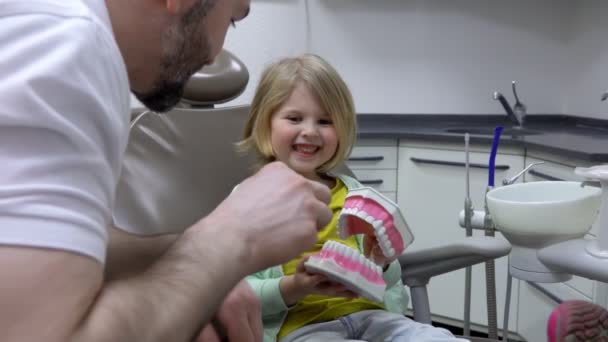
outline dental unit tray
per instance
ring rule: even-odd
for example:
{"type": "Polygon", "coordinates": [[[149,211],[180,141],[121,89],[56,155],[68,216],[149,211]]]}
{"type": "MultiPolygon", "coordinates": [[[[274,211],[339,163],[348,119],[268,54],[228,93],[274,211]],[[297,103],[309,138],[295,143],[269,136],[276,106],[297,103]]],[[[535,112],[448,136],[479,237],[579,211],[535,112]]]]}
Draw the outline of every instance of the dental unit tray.
{"type": "MultiPolygon", "coordinates": [[[[371,187],[363,187],[349,191],[342,210],[338,219],[338,231],[341,239],[345,239],[354,234],[374,234],[385,257],[393,258],[403,254],[404,250],[413,242],[414,237],[397,205],[371,187]]],[[[332,280],[344,285],[350,290],[372,301],[382,302],[384,292],[386,288],[381,267],[365,257],[357,250],[335,241],[327,241],[323,246],[321,252],[312,256],[304,265],[309,272],[323,274],[332,280]]]]}

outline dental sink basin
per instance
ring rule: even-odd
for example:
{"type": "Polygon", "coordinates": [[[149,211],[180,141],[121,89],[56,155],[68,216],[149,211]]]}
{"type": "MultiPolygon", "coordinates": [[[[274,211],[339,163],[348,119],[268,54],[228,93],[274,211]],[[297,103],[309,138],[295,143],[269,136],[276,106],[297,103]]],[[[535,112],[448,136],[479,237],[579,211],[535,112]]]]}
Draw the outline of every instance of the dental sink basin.
{"type": "Polygon", "coordinates": [[[498,231],[502,233],[512,245],[510,269],[513,275],[521,279],[543,282],[563,281],[569,279],[570,275],[555,273],[548,269],[537,257],[537,250],[552,244],[571,239],[582,238],[590,229],[598,214],[601,202],[601,189],[589,186],[582,187],[580,182],[551,181],[514,184],[494,189],[487,193],[488,210],[498,231]]]}
{"type": "MultiPolygon", "coordinates": [[[[451,128],[445,129],[445,132],[450,133],[454,133],[461,134],[468,133],[472,135],[485,135],[492,136],[494,133],[494,128],[483,128],[479,127],[473,128],[468,128],[460,127],[458,128],[451,128]]],[[[520,136],[539,134],[543,132],[522,128],[504,128],[502,132],[503,135],[520,136]]]]}
{"type": "Polygon", "coordinates": [[[539,235],[582,236],[589,230],[599,210],[601,189],[589,186],[581,187],[581,182],[549,181],[539,182],[521,183],[497,188],[487,193],[488,207],[494,221],[501,231],[532,236],[539,235]]]}

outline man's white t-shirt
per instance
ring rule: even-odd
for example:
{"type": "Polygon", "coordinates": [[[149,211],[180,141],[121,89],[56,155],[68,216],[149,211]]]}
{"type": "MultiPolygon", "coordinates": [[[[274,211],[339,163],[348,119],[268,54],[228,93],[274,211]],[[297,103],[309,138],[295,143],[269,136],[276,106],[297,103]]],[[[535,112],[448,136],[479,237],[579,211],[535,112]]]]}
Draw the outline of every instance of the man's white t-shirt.
{"type": "Polygon", "coordinates": [[[129,86],[126,68],[113,34],[104,0],[0,0],[0,245],[28,246],[66,250],[92,257],[102,263],[105,259],[108,236],[107,227],[110,222],[116,186],[128,137],[129,115],[129,86]]]}

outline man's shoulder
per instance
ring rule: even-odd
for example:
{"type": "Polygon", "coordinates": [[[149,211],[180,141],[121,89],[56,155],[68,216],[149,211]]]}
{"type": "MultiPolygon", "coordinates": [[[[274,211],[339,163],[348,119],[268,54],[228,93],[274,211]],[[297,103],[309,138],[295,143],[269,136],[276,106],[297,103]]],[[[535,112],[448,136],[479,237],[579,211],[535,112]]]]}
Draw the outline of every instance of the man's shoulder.
{"type": "Polygon", "coordinates": [[[19,15],[49,15],[61,17],[75,17],[91,19],[94,17],[94,11],[89,7],[82,1],[76,0],[63,1],[59,0],[34,0],[30,1],[16,0],[2,0],[0,3],[0,18],[3,17],[19,15]]]}
{"type": "Polygon", "coordinates": [[[57,24],[65,20],[83,21],[95,28],[96,35],[106,36],[110,41],[114,40],[112,31],[111,23],[106,5],[104,0],[26,0],[0,0],[0,20],[20,17],[37,16],[37,20],[40,21],[45,17],[47,22],[53,22],[57,24]]]}

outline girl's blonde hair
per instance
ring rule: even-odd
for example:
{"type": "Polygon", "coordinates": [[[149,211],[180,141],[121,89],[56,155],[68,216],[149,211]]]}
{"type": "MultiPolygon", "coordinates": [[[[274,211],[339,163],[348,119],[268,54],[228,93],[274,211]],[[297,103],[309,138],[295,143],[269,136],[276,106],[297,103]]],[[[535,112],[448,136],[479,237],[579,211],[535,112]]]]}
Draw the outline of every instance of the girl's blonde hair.
{"type": "Polygon", "coordinates": [[[248,152],[252,149],[256,152],[260,166],[276,160],[271,143],[271,117],[281,107],[291,94],[297,83],[302,82],[317,97],[321,106],[330,117],[332,121],[338,137],[338,147],[333,157],[318,168],[317,172],[324,173],[332,169],[345,160],[349,155],[356,139],[356,120],[352,96],[346,84],[335,69],[327,62],[319,56],[311,54],[306,54],[301,56],[281,59],[269,65],[263,72],[254,97],[244,132],[244,139],[237,143],[237,148],[243,152],[248,152]]]}

